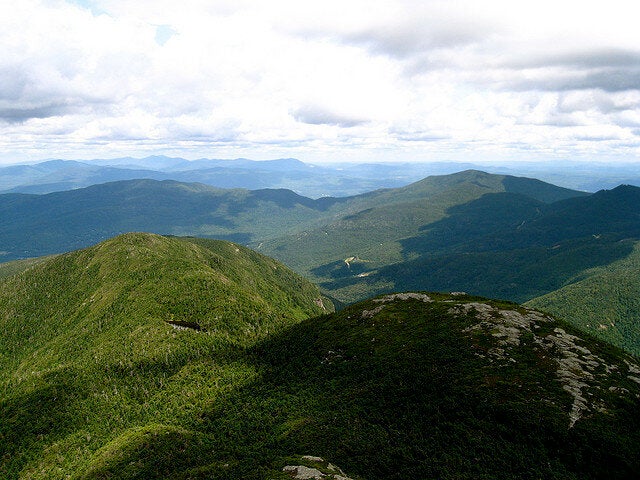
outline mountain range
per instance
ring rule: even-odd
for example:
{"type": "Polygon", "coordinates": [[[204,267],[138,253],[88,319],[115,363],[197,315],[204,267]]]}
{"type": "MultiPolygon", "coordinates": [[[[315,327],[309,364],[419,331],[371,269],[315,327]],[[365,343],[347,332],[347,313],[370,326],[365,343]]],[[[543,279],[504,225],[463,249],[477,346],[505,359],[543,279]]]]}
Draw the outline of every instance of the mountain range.
{"type": "MultiPolygon", "coordinates": [[[[355,302],[380,293],[410,290],[458,291],[521,302],[536,302],[537,298],[562,290],[565,294],[596,273],[598,269],[612,269],[609,274],[632,280],[638,266],[631,259],[640,235],[640,188],[626,185],[590,194],[555,186],[533,179],[469,170],[450,175],[432,176],[403,187],[378,190],[348,197],[307,198],[285,189],[222,189],[200,184],[187,184],[175,181],[137,180],[113,182],[48,194],[0,194],[0,248],[3,260],[39,257],[85,247],[126,232],[144,231],[167,235],[208,237],[236,241],[277,259],[320,286],[324,292],[340,304],[355,302]]],[[[610,309],[610,322],[598,322],[592,333],[610,340],[632,352],[640,352],[640,332],[634,327],[622,327],[626,320],[631,326],[637,320],[632,300],[625,300],[628,291],[633,296],[633,279],[610,309]],[[613,322],[620,326],[618,333],[606,326],[613,322]]],[[[573,295],[568,303],[547,295],[544,306],[551,311],[564,312],[583,302],[584,294],[573,295]],[[552,301],[566,306],[552,306],[552,301]]],[[[0,267],[0,273],[20,271],[17,264],[0,267]]]]}
{"type": "Polygon", "coordinates": [[[462,168],[473,168],[472,164],[441,163],[353,164],[321,166],[304,163],[295,159],[281,159],[262,161],[243,159],[227,160],[205,159],[188,161],[184,159],[161,156],[154,156],[140,159],[127,157],[118,159],[78,161],[72,160],[51,160],[34,164],[8,166],[0,168],[0,193],[35,193],[40,194],[86,187],[96,184],[115,181],[141,179],[172,180],[190,183],[197,182],[220,188],[243,188],[247,189],[284,188],[293,190],[300,194],[315,198],[323,196],[346,196],[362,193],[380,188],[398,187],[419,179],[429,174],[452,173],[462,168]]]}
{"type": "MultiPolygon", "coordinates": [[[[0,245],[6,260],[61,252],[86,246],[127,231],[148,231],[165,234],[213,236],[256,245],[269,239],[303,231],[316,225],[321,227],[346,218],[349,223],[353,215],[365,216],[372,211],[393,217],[393,229],[402,228],[401,235],[416,232],[422,222],[442,218],[447,208],[478,198],[486,193],[521,190],[543,202],[585,194],[543,183],[537,180],[491,175],[473,170],[449,176],[436,176],[396,189],[383,189],[349,197],[325,197],[314,200],[284,189],[247,190],[243,189],[221,189],[199,184],[186,184],[174,181],[134,180],[105,183],[84,188],[41,195],[27,194],[0,194],[0,245]],[[395,219],[395,212],[405,210],[410,218],[399,221],[395,219]]],[[[357,243],[362,235],[350,235],[346,243],[357,243]]],[[[332,250],[337,242],[332,240],[332,250]]]]}
{"type": "Polygon", "coordinates": [[[96,184],[115,181],[141,179],[172,180],[189,183],[196,182],[220,188],[271,189],[290,189],[301,195],[313,198],[328,196],[340,197],[355,195],[382,188],[400,187],[429,176],[450,174],[469,169],[481,170],[500,175],[532,177],[575,190],[593,192],[603,189],[610,189],[621,184],[640,186],[640,173],[634,164],[605,164],[562,161],[540,163],[494,164],[482,164],[451,162],[338,163],[316,165],[289,158],[259,161],[240,158],[232,160],[206,159],[190,160],[164,156],[151,156],[144,158],[129,157],[99,160],[52,160],[36,163],[0,167],[0,193],[35,193],[40,194],[86,187],[96,184]]]}
{"type": "Polygon", "coordinates": [[[275,479],[308,478],[342,480],[425,478],[576,479],[635,478],[640,461],[640,364],[637,358],[545,314],[513,303],[457,293],[406,292],[382,295],[351,305],[337,313],[316,287],[280,263],[229,241],[169,237],[131,232],[81,250],[42,259],[0,279],[0,472],[1,478],[156,479],[275,479]]]}

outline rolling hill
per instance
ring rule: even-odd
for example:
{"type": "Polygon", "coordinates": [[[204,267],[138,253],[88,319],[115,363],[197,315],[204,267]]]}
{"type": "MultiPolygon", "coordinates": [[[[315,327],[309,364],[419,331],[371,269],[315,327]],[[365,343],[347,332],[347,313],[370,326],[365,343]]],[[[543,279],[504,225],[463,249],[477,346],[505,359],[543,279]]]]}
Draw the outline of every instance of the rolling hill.
{"type": "Polygon", "coordinates": [[[573,479],[634,478],[640,461],[640,366],[635,358],[546,315],[517,305],[458,294],[400,293],[373,298],[332,314],[316,288],[274,261],[226,241],[169,238],[146,234],[126,234],[81,251],[54,257],[1,281],[0,298],[0,476],[6,478],[154,479],[159,478],[285,479],[324,472],[327,479],[420,478],[573,479]]]}
{"type": "Polygon", "coordinates": [[[162,234],[208,236],[246,243],[256,238],[266,238],[312,223],[322,216],[329,215],[328,208],[342,201],[337,199],[312,200],[287,190],[232,190],[218,189],[201,184],[186,184],[172,181],[132,180],[102,184],[75,190],[42,195],[10,194],[0,195],[0,249],[4,260],[47,255],[85,247],[116,235],[133,231],[146,231],[162,234]]]}
{"type": "MultiPolygon", "coordinates": [[[[300,255],[324,259],[324,249],[328,240],[331,250],[342,253],[348,249],[340,244],[368,245],[379,239],[395,240],[398,236],[411,234],[427,219],[441,218],[445,207],[475,198],[484,193],[507,188],[502,183],[506,177],[469,172],[445,177],[433,177],[399,189],[385,189],[351,197],[310,199],[282,189],[247,190],[243,189],[221,189],[199,184],[187,184],[173,181],[133,180],[107,183],[79,189],[42,195],[0,194],[0,253],[4,261],[60,253],[87,246],[119,234],[134,231],[146,231],[162,234],[203,236],[221,238],[255,246],[272,238],[301,232],[308,238],[325,238],[324,229],[312,230],[322,225],[332,229],[336,223],[341,231],[322,242],[318,241],[310,251],[306,245],[294,245],[280,256],[286,263],[298,267],[300,255]],[[376,229],[372,230],[366,218],[358,222],[355,229],[348,227],[354,222],[349,215],[364,216],[381,209],[384,222],[376,221],[376,229]],[[479,186],[474,177],[482,177],[487,185],[479,186]],[[399,210],[407,213],[403,218],[396,218],[399,210]]],[[[535,184],[542,198],[569,197],[580,193],[552,186],[533,180],[526,181],[535,184]]],[[[264,250],[272,254],[277,247],[264,250]]]]}
{"type": "Polygon", "coordinates": [[[29,193],[42,194],[87,187],[101,183],[138,179],[171,180],[189,183],[197,182],[220,188],[267,189],[288,188],[308,197],[339,196],[354,195],[381,188],[399,187],[417,180],[429,174],[454,172],[466,166],[458,164],[417,164],[321,166],[308,164],[289,158],[261,161],[242,159],[227,160],[203,159],[188,161],[184,159],[161,156],[153,156],[140,159],[127,157],[118,159],[77,161],[69,160],[51,160],[35,164],[0,167],[0,193],[29,193]]]}
{"type": "MultiPolygon", "coordinates": [[[[519,224],[523,218],[529,218],[537,214],[536,207],[561,199],[585,196],[586,194],[546,184],[537,180],[490,174],[474,170],[469,170],[450,175],[429,177],[402,188],[376,191],[348,199],[351,212],[344,213],[336,221],[329,221],[320,226],[264,242],[260,249],[267,254],[280,259],[299,272],[319,283],[330,279],[325,272],[327,268],[332,269],[335,264],[342,265],[345,258],[356,258],[367,271],[394,263],[403,262],[416,257],[404,247],[403,242],[420,234],[427,226],[445,221],[458,209],[463,209],[491,194],[503,195],[504,202],[499,211],[494,212],[492,208],[485,209],[487,215],[479,217],[477,212],[469,213],[476,216],[476,222],[485,222],[489,216],[503,222],[500,217],[504,211],[510,211],[514,208],[509,201],[514,198],[522,199],[530,204],[526,212],[511,221],[519,224]]],[[[344,298],[351,301],[364,296],[344,298]]],[[[465,234],[461,240],[470,238],[465,234]]]]}
{"type": "Polygon", "coordinates": [[[246,360],[242,352],[260,340],[310,316],[330,311],[332,306],[315,287],[280,264],[243,247],[224,241],[167,238],[149,234],[132,233],[117,237],[90,248],[51,258],[1,282],[0,295],[0,436],[0,477],[60,478],[61,470],[78,474],[113,441],[142,442],[145,435],[180,441],[200,437],[186,433],[181,423],[216,400],[217,396],[259,374],[246,360]]]}
{"type": "Polygon", "coordinates": [[[164,156],[152,156],[144,158],[123,158],[80,160],[50,160],[38,163],[0,167],[0,193],[34,193],[41,194],[86,187],[99,183],[136,179],[174,180],[189,183],[197,182],[220,188],[273,189],[285,188],[312,198],[355,195],[382,188],[394,188],[403,186],[428,176],[449,174],[468,169],[484,170],[495,174],[535,178],[576,190],[594,192],[603,189],[611,189],[621,184],[640,186],[640,179],[637,168],[634,164],[586,163],[572,161],[545,163],[536,162],[507,165],[483,165],[455,162],[349,163],[314,165],[290,158],[256,161],[240,158],[231,160],[209,159],[188,160],[164,156]]]}

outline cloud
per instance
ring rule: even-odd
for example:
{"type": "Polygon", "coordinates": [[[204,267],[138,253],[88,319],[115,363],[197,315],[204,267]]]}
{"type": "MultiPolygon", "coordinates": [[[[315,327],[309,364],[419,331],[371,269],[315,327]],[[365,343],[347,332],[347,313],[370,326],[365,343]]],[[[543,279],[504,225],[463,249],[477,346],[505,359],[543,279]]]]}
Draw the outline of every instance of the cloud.
{"type": "Polygon", "coordinates": [[[27,121],[27,120],[36,118],[39,119],[63,115],[64,114],[69,111],[69,106],[62,104],[52,104],[35,107],[27,108],[0,108],[0,121],[4,121],[10,123],[18,123],[27,121]]]}
{"type": "Polygon", "coordinates": [[[540,68],[558,66],[585,69],[608,68],[636,69],[640,67],[640,50],[609,48],[596,48],[592,50],[579,49],[562,53],[556,53],[552,52],[547,54],[530,58],[521,58],[515,59],[509,62],[510,66],[518,68],[540,68]]]}
{"type": "Polygon", "coordinates": [[[513,78],[502,82],[500,88],[511,90],[517,90],[564,91],[597,89],[611,93],[635,90],[640,90],[640,67],[630,66],[617,68],[613,67],[588,70],[570,70],[551,68],[541,68],[536,71],[517,74],[513,78]]]}
{"type": "Polygon", "coordinates": [[[435,18],[423,19],[411,18],[397,24],[378,25],[365,30],[354,32],[344,36],[345,43],[362,44],[375,53],[384,54],[403,59],[414,56],[419,56],[434,50],[458,48],[482,41],[489,31],[488,27],[469,20],[451,20],[442,22],[435,18]]]}
{"type": "Polygon", "coordinates": [[[293,112],[293,117],[300,122],[313,125],[330,125],[348,128],[360,125],[366,124],[367,120],[359,118],[341,115],[318,106],[304,106],[297,109],[293,112]]]}
{"type": "Polygon", "coordinates": [[[0,147],[6,157],[25,153],[42,158],[85,152],[101,156],[168,152],[188,158],[220,152],[232,156],[299,155],[369,158],[404,156],[415,158],[463,156],[527,151],[545,156],[556,150],[583,155],[580,143],[610,136],[638,142],[635,131],[640,123],[640,54],[635,17],[624,2],[530,1],[509,3],[500,1],[393,0],[309,1],[193,0],[181,3],[170,0],[67,0],[26,0],[0,3],[0,147]]]}
{"type": "Polygon", "coordinates": [[[88,108],[102,108],[103,100],[88,92],[83,92],[71,87],[65,79],[61,79],[58,71],[52,71],[48,68],[31,68],[27,65],[20,64],[0,68],[0,121],[11,123],[18,123],[25,122],[31,119],[41,119],[62,116],[79,112],[88,108]]]}

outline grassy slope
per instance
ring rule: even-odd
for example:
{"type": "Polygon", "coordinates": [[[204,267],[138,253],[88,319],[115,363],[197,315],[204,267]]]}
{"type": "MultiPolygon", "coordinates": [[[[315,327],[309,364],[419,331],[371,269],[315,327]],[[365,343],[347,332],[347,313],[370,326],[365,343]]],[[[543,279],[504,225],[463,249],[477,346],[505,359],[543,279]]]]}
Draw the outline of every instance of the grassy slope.
{"type": "Polygon", "coordinates": [[[4,279],[22,272],[33,266],[43,262],[51,257],[38,257],[27,259],[11,261],[11,262],[0,263],[0,279],[4,279]]]}
{"type": "MultiPolygon", "coordinates": [[[[257,375],[256,369],[241,352],[269,334],[324,310],[318,306],[320,295],[316,288],[275,261],[228,242],[167,238],[146,234],[126,234],[88,249],[56,257],[4,281],[0,290],[0,419],[0,477],[56,478],[86,469],[94,456],[110,459],[109,448],[122,444],[137,445],[148,436],[202,445],[203,437],[190,431],[195,413],[210,404],[228,388],[235,388],[257,375]],[[197,323],[203,330],[175,330],[167,321],[197,323]]],[[[169,461],[158,468],[178,468],[169,461]]]]}
{"type": "Polygon", "coordinates": [[[597,336],[634,353],[640,356],[640,272],[640,243],[634,241],[634,248],[630,255],[609,265],[588,270],[584,272],[567,285],[555,291],[531,300],[526,304],[548,311],[597,336]]]}

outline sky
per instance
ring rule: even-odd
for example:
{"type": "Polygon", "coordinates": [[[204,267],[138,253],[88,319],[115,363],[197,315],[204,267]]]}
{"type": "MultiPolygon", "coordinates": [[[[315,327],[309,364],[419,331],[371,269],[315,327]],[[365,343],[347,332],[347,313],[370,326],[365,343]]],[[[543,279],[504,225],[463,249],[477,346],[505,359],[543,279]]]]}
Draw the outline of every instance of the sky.
{"type": "Polygon", "coordinates": [[[238,158],[266,159],[292,157],[308,162],[375,161],[555,162],[566,159],[586,161],[640,163],[640,30],[637,25],[639,8],[633,0],[438,1],[430,0],[215,1],[209,0],[0,0],[0,164],[21,163],[54,158],[79,159],[166,155],[188,158],[238,158]]]}

